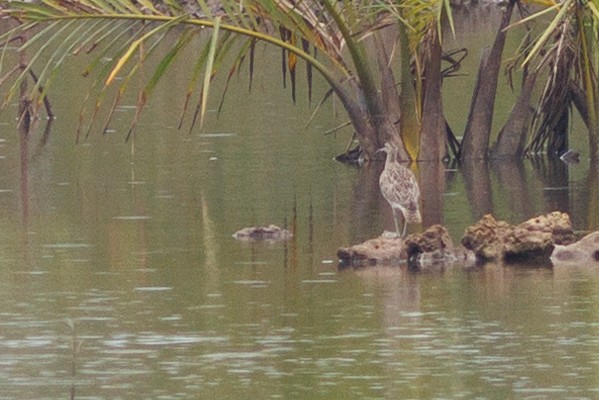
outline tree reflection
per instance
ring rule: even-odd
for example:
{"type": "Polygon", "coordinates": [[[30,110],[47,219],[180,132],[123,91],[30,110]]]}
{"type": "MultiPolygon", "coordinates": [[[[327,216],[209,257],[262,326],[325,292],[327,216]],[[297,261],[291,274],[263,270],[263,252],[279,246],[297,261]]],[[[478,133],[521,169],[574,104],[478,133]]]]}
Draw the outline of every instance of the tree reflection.
{"type": "Polygon", "coordinates": [[[27,81],[21,82],[21,94],[18,111],[18,129],[20,141],[20,183],[21,205],[22,226],[27,233],[29,217],[29,179],[28,175],[29,157],[29,139],[32,119],[30,107],[30,101],[27,95],[27,81]]]}
{"type": "Polygon", "coordinates": [[[443,202],[446,183],[446,177],[445,173],[446,167],[444,163],[437,161],[420,163],[419,164],[421,200],[423,223],[424,228],[437,224],[443,224],[444,220],[443,216],[444,202],[443,202]]]}
{"type": "MultiPolygon", "coordinates": [[[[33,103],[29,89],[29,83],[27,78],[23,78],[19,85],[19,96],[17,120],[17,128],[20,140],[20,185],[22,225],[26,233],[29,219],[29,164],[30,160],[29,147],[31,134],[36,129],[39,118],[39,111],[33,103]]],[[[42,148],[47,142],[49,138],[53,121],[55,117],[48,97],[44,95],[43,102],[48,118],[46,122],[43,134],[39,143],[38,149],[42,148]]],[[[28,64],[28,60],[25,51],[19,50],[17,54],[19,60],[18,64],[4,79],[13,74],[24,71],[28,64]]],[[[32,68],[28,68],[28,75],[35,85],[40,93],[44,92],[43,86],[39,85],[39,81],[38,77],[32,68]]],[[[19,42],[24,45],[28,39],[27,34],[24,33],[8,40],[6,44],[13,42],[19,42]]]]}
{"type": "Polygon", "coordinates": [[[545,200],[545,207],[546,211],[560,211],[569,213],[571,211],[570,202],[569,174],[568,169],[568,165],[559,159],[552,157],[542,157],[531,157],[531,163],[538,179],[541,183],[543,188],[543,196],[545,200]]]}
{"type": "Polygon", "coordinates": [[[393,226],[393,218],[392,211],[388,204],[380,192],[379,181],[379,177],[384,167],[384,163],[380,162],[367,164],[359,170],[358,178],[354,187],[353,195],[352,216],[349,217],[353,219],[353,233],[350,233],[350,239],[352,243],[366,239],[364,235],[372,234],[373,221],[377,221],[379,217],[384,223],[384,227],[388,229],[393,226]]]}
{"type": "Polygon", "coordinates": [[[481,219],[485,214],[493,213],[493,206],[491,184],[488,163],[485,159],[464,159],[461,164],[461,169],[465,183],[465,189],[468,200],[474,219],[481,219]]]}
{"type": "Polygon", "coordinates": [[[599,226],[599,162],[591,162],[586,181],[586,186],[583,193],[587,196],[581,203],[585,204],[586,213],[585,214],[587,223],[585,228],[589,230],[596,230],[599,226]]]}
{"type": "MultiPolygon", "coordinates": [[[[30,216],[29,166],[31,158],[29,149],[31,136],[37,126],[37,120],[28,95],[28,85],[27,80],[23,80],[20,85],[20,97],[18,105],[17,124],[17,133],[19,138],[20,176],[19,180],[20,188],[21,223],[24,247],[28,248],[28,231],[30,216]]],[[[46,122],[44,130],[38,149],[41,149],[47,142],[50,135],[53,119],[49,118],[46,122]]],[[[25,250],[24,255],[27,261],[29,252],[25,250]]],[[[26,261],[26,266],[30,263],[26,261]]]]}
{"type": "Polygon", "coordinates": [[[498,178],[500,190],[504,191],[507,201],[506,205],[518,222],[534,216],[535,211],[532,204],[530,191],[531,187],[527,181],[523,159],[510,159],[508,160],[491,160],[492,169],[498,178]]]}

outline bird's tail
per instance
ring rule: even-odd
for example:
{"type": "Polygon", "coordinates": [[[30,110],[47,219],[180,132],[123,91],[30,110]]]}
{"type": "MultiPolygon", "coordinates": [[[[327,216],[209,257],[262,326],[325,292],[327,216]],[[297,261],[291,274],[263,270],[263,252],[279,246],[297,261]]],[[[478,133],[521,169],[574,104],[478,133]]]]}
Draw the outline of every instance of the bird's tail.
{"type": "Polygon", "coordinates": [[[416,204],[411,204],[406,208],[404,217],[408,223],[421,223],[422,221],[422,217],[419,208],[416,204]]]}

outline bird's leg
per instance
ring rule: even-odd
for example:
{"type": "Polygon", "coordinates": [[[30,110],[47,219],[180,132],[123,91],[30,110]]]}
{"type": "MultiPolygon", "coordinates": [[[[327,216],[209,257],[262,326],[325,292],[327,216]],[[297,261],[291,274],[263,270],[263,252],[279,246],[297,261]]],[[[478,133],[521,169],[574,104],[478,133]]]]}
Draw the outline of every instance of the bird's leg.
{"type": "Polygon", "coordinates": [[[403,231],[401,236],[404,237],[405,237],[407,228],[407,220],[408,219],[404,218],[404,222],[403,231]]]}
{"type": "MultiPolygon", "coordinates": [[[[395,208],[392,208],[394,222],[396,230],[396,234],[399,238],[400,237],[404,235],[400,235],[399,225],[398,222],[397,217],[397,212],[395,208]]],[[[404,234],[405,232],[405,224],[404,226],[404,234]]]]}

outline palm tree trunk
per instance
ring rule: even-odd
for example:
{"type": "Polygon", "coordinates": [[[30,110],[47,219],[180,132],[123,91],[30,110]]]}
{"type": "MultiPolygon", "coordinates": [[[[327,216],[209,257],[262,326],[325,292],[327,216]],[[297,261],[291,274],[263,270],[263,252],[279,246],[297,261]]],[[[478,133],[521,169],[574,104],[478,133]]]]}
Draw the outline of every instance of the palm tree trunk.
{"type": "Polygon", "coordinates": [[[497,35],[491,50],[486,52],[483,56],[479,70],[467,123],[461,148],[460,158],[487,158],[488,149],[491,131],[494,106],[499,73],[501,65],[503,48],[505,43],[506,35],[505,29],[509,24],[514,6],[516,0],[510,0],[504,12],[497,35]]]}
{"type": "Polygon", "coordinates": [[[530,101],[536,80],[537,72],[533,72],[525,75],[520,94],[514,106],[509,115],[508,120],[499,133],[498,139],[492,150],[492,157],[497,158],[516,157],[520,158],[524,154],[526,135],[529,131],[529,126],[533,111],[530,105],[530,101]]]}
{"type": "Polygon", "coordinates": [[[587,103],[587,97],[585,91],[576,85],[571,84],[569,88],[573,104],[574,104],[587,128],[589,139],[589,155],[590,159],[599,162],[599,132],[596,124],[592,122],[593,116],[589,109],[593,106],[587,103]]]}
{"type": "Polygon", "coordinates": [[[386,121],[382,121],[381,125],[379,129],[381,133],[379,136],[381,142],[391,141],[399,151],[398,158],[402,160],[408,160],[410,159],[403,143],[400,137],[399,126],[397,123],[400,119],[401,115],[401,102],[399,94],[397,90],[397,84],[392,70],[390,61],[383,37],[379,31],[374,36],[374,38],[381,82],[381,95],[382,107],[384,108],[386,121]]]}
{"type": "Polygon", "coordinates": [[[422,118],[420,136],[420,150],[418,160],[441,160],[445,157],[447,140],[445,121],[443,114],[442,97],[441,91],[442,83],[441,69],[442,47],[440,43],[436,26],[433,26],[430,31],[430,36],[427,38],[425,48],[425,56],[423,60],[424,70],[424,80],[423,97],[422,118]]]}
{"type": "Polygon", "coordinates": [[[416,99],[416,92],[414,86],[414,79],[411,70],[411,51],[409,47],[408,30],[402,21],[398,25],[399,29],[400,65],[400,105],[401,109],[400,128],[400,135],[410,160],[416,160],[418,156],[420,143],[419,139],[420,131],[420,127],[418,107],[416,99]]]}

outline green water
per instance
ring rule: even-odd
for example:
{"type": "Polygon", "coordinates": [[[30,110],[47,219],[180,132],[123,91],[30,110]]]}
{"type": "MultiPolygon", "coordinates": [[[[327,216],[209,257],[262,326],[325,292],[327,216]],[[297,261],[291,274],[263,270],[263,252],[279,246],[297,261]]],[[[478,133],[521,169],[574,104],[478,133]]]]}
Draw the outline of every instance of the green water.
{"type": "MultiPolygon", "coordinates": [[[[599,271],[584,265],[573,268],[487,266],[466,270],[458,266],[439,273],[412,274],[401,267],[337,269],[336,249],[353,244],[394,228],[389,207],[378,192],[378,167],[358,169],[332,161],[347,145],[348,135],[323,136],[322,132],[344,121],[328,106],[310,127],[303,126],[312,111],[303,99],[295,106],[268,71],[256,78],[251,95],[242,76],[219,119],[212,109],[205,128],[191,132],[176,130],[185,82],[172,78],[145,112],[133,144],[123,141],[134,110],[127,104],[120,108],[110,134],[102,136],[96,129],[88,139],[74,143],[81,97],[79,80],[65,80],[51,98],[58,116],[45,145],[40,145],[43,122],[25,139],[16,131],[14,106],[0,113],[0,336],[0,398],[78,399],[241,399],[349,399],[520,398],[550,399],[599,398],[599,271]],[[272,223],[287,227],[295,234],[290,242],[275,244],[237,242],[231,235],[242,227],[272,223]]],[[[597,183],[584,156],[581,164],[549,170],[527,160],[520,168],[495,164],[468,172],[420,165],[424,221],[443,223],[458,242],[465,227],[487,212],[514,223],[553,210],[569,212],[577,230],[598,229],[591,195],[597,183]]]]}

